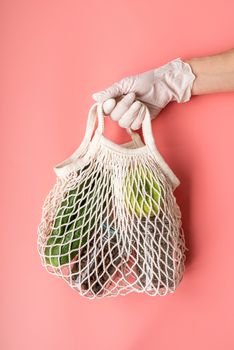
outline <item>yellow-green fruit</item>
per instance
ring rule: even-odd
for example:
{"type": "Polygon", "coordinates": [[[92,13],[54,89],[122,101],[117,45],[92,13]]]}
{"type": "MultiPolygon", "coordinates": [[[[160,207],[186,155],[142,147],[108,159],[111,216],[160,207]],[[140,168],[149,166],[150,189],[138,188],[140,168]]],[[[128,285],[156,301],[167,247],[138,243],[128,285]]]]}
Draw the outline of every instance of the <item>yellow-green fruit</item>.
{"type": "Polygon", "coordinates": [[[134,171],[132,170],[128,173],[125,179],[125,200],[127,205],[138,217],[145,216],[155,216],[163,206],[164,191],[159,181],[150,170],[140,167],[134,171]]]}

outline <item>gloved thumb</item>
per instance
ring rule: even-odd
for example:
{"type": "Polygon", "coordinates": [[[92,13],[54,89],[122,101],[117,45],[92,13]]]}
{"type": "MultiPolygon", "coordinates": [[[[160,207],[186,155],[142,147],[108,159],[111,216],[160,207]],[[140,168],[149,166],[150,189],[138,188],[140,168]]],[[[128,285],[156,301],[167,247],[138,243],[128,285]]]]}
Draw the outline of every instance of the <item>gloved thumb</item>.
{"type": "Polygon", "coordinates": [[[122,95],[123,94],[123,90],[120,84],[118,83],[116,83],[102,91],[92,94],[93,99],[98,102],[101,103],[109,99],[114,98],[115,98],[122,95]]]}
{"type": "Polygon", "coordinates": [[[109,99],[114,98],[120,97],[129,93],[130,92],[135,92],[134,89],[134,83],[135,79],[134,76],[129,76],[131,77],[124,78],[119,81],[115,82],[114,84],[102,91],[92,94],[93,99],[96,101],[101,103],[109,99]]]}

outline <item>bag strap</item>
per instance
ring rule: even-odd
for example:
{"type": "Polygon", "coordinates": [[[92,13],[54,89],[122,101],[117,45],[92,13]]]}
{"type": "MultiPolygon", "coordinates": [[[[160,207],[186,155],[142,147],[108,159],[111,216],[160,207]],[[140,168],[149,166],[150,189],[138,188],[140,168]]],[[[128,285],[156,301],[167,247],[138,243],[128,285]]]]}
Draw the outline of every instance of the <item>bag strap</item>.
{"type": "MultiPolygon", "coordinates": [[[[80,145],[76,150],[71,156],[55,166],[54,170],[57,175],[62,175],[66,173],[72,165],[72,164],[78,156],[82,156],[85,152],[90,142],[95,128],[96,118],[98,115],[98,126],[95,133],[103,134],[104,130],[104,120],[103,105],[99,103],[95,103],[90,109],[88,115],[87,123],[84,137],[80,145]]],[[[152,126],[150,114],[148,108],[144,105],[145,111],[145,116],[142,125],[142,130],[144,141],[145,143],[152,152],[156,158],[161,167],[170,179],[174,189],[180,184],[180,180],[176,176],[170,168],[158,150],[155,141],[152,130],[152,126]]],[[[136,145],[137,146],[141,147],[143,143],[139,134],[134,132],[129,128],[127,131],[136,145]]]]}
{"type": "MultiPolygon", "coordinates": [[[[99,135],[104,133],[104,115],[103,108],[102,104],[98,103],[94,103],[90,109],[88,115],[86,126],[85,134],[83,139],[79,146],[72,155],[61,162],[55,165],[53,168],[57,176],[58,175],[63,175],[68,170],[71,163],[80,156],[84,154],[91,140],[93,133],[95,129],[96,119],[98,115],[98,126],[96,131],[99,135]]],[[[129,129],[128,128],[128,132],[136,146],[141,147],[142,143],[140,135],[136,133],[129,129]]]]}
{"type": "MultiPolygon", "coordinates": [[[[89,111],[88,116],[85,134],[84,138],[82,142],[86,145],[90,142],[94,131],[95,130],[96,116],[98,117],[98,126],[96,130],[99,134],[103,134],[104,132],[104,118],[105,118],[103,110],[103,103],[97,103],[93,104],[89,111]]],[[[141,139],[138,133],[133,132],[129,127],[127,131],[136,145],[142,145],[141,139]]]]}
{"type": "MultiPolygon", "coordinates": [[[[180,181],[169,166],[159,151],[156,144],[152,129],[152,123],[150,114],[149,110],[145,104],[142,104],[144,109],[142,113],[146,112],[145,113],[144,119],[142,123],[142,131],[144,142],[147,146],[150,151],[151,151],[164,172],[168,177],[174,189],[180,185],[180,181]]],[[[103,133],[104,129],[104,124],[103,109],[102,104],[97,105],[99,125],[98,132],[103,133]]],[[[141,138],[139,134],[134,132],[130,129],[127,129],[127,131],[130,135],[137,146],[141,147],[142,143],[141,138]]]]}
{"type": "Polygon", "coordinates": [[[164,158],[159,151],[156,144],[152,129],[152,123],[150,114],[148,109],[144,104],[145,112],[145,116],[142,125],[142,131],[145,143],[152,152],[156,158],[161,167],[164,172],[168,177],[171,182],[173,189],[177,188],[180,184],[180,180],[179,179],[172,170],[167,163],[164,158]]]}
{"type": "MultiPolygon", "coordinates": [[[[96,105],[96,107],[98,118],[98,126],[97,131],[99,134],[103,134],[104,132],[104,116],[103,107],[103,103],[96,103],[93,105],[94,109],[96,105]]],[[[142,146],[142,143],[140,135],[132,130],[131,128],[126,128],[126,130],[132,139],[132,140],[136,146],[142,146]]],[[[91,108],[92,110],[92,107],[91,108]]]]}
{"type": "MultiPolygon", "coordinates": [[[[152,130],[152,124],[150,114],[148,109],[146,105],[142,104],[143,108],[144,108],[143,113],[145,112],[145,116],[142,125],[142,130],[144,141],[144,142],[151,150],[155,150],[155,141],[154,136],[152,130]]],[[[91,114],[96,105],[97,106],[98,122],[98,126],[97,130],[99,134],[103,134],[104,130],[104,118],[103,107],[103,103],[96,103],[91,109],[91,114]]],[[[140,135],[132,130],[131,128],[126,128],[127,131],[136,145],[138,146],[142,146],[142,143],[140,135]]]]}
{"type": "Polygon", "coordinates": [[[143,105],[144,111],[145,111],[145,115],[144,119],[142,123],[142,131],[145,144],[152,150],[154,150],[156,146],[155,142],[155,138],[153,134],[152,127],[152,123],[150,114],[149,110],[146,105],[143,105]]]}
{"type": "MultiPolygon", "coordinates": [[[[156,144],[154,134],[153,136],[152,123],[151,118],[149,110],[145,104],[142,104],[144,109],[143,112],[145,114],[144,119],[142,123],[142,132],[145,144],[152,153],[156,159],[161,168],[168,177],[174,189],[180,184],[180,181],[169,166],[159,151],[156,144]]],[[[98,115],[99,125],[98,132],[103,133],[104,129],[104,121],[102,103],[97,106],[98,111],[98,115]]],[[[142,143],[140,135],[134,132],[130,129],[126,129],[136,144],[137,146],[141,147],[143,143],[142,143]]]]}
{"type": "MultiPolygon", "coordinates": [[[[98,125],[96,131],[99,135],[104,133],[104,118],[105,118],[103,110],[103,103],[94,103],[91,107],[89,111],[87,121],[85,133],[84,137],[80,145],[76,151],[68,158],[72,160],[82,153],[86,148],[91,140],[93,133],[95,129],[96,119],[98,116],[98,125]]],[[[150,114],[148,109],[144,104],[143,107],[145,110],[145,116],[142,125],[142,131],[145,144],[152,150],[155,150],[155,142],[152,130],[152,126],[150,114]]],[[[136,146],[142,147],[142,141],[140,135],[132,130],[131,128],[127,128],[126,130],[132,139],[136,146]]]]}

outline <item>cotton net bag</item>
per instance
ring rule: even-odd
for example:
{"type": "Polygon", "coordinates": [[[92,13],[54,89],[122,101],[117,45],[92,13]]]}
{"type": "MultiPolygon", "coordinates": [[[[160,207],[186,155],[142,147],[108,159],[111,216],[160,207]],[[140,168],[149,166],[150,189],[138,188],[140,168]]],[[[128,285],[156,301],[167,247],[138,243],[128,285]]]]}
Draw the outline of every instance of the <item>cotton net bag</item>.
{"type": "Polygon", "coordinates": [[[38,228],[38,237],[37,244],[42,263],[48,272],[63,278],[69,285],[81,295],[90,299],[124,295],[131,292],[146,293],[152,296],[158,295],[162,296],[175,291],[182,279],[185,267],[185,243],[180,210],[173,193],[180,182],[158,151],[152,132],[151,119],[147,107],[145,106],[145,116],[142,126],[143,141],[138,133],[127,129],[132,140],[123,144],[116,144],[104,136],[104,117],[102,104],[95,103],[90,109],[84,138],[77,150],[67,159],[55,166],[56,182],[46,198],[42,210],[42,218],[38,228]],[[95,128],[97,118],[98,122],[95,128]]]}

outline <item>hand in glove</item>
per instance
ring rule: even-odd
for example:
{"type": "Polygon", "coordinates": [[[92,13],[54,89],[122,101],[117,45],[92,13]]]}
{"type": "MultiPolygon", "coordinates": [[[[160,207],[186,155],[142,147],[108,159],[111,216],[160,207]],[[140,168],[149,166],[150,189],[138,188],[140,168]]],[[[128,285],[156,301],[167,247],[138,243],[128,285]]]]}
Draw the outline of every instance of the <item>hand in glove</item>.
{"type": "Polygon", "coordinates": [[[117,121],[121,127],[128,128],[135,130],[140,129],[144,116],[144,109],[141,103],[144,103],[148,108],[152,119],[156,117],[165,106],[171,101],[186,102],[190,100],[192,87],[194,81],[196,77],[192,71],[191,66],[187,63],[183,62],[179,57],[158,68],[135,75],[124,78],[114,84],[103,91],[97,92],[92,95],[95,101],[103,103],[103,109],[105,114],[110,116],[113,120],[117,121]]]}

